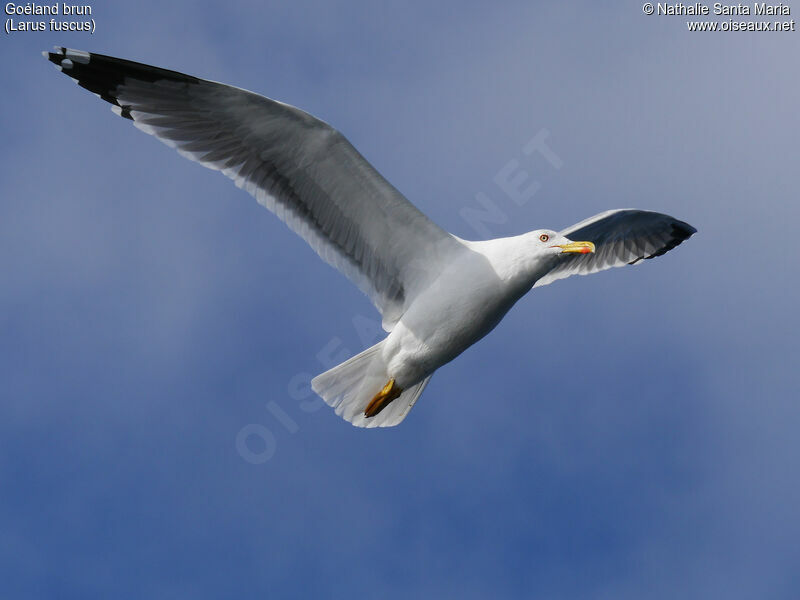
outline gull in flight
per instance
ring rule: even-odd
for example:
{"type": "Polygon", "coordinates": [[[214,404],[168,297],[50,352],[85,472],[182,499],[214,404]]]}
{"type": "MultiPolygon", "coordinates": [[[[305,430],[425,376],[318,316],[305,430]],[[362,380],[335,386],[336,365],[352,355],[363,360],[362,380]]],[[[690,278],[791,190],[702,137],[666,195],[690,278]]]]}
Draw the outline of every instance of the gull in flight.
{"type": "Polygon", "coordinates": [[[531,289],[573,275],[584,275],[661,256],[697,232],[691,225],[661,213],[633,209],[609,210],[560,231],[538,229],[518,236],[482,241],[466,241],[438,227],[387,182],[337,130],[302,110],[242,89],[151,66],[93,53],[57,47],[43,55],[79,85],[111,104],[114,112],[196,162],[223,173],[281,219],[327,262],[345,275],[369,297],[380,312],[387,338],[312,380],[312,388],[343,418],[358,427],[397,426],[413,407],[434,372],[490,332],[517,301],[531,289]]]}

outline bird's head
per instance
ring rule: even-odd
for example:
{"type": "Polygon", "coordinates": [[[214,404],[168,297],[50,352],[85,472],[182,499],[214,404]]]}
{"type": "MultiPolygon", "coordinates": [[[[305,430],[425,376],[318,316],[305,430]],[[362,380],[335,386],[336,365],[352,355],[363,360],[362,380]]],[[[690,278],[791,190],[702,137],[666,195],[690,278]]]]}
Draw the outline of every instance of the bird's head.
{"type": "Polygon", "coordinates": [[[551,230],[537,230],[529,233],[537,248],[541,250],[542,254],[554,256],[559,255],[586,254],[595,252],[595,247],[594,243],[587,241],[573,241],[551,230]]]}

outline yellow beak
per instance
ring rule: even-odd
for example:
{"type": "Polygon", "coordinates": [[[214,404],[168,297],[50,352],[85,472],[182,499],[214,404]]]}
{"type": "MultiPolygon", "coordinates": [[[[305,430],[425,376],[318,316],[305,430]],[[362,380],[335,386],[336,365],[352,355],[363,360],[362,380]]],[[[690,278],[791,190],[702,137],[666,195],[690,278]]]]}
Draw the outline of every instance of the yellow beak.
{"type": "Polygon", "coordinates": [[[594,243],[587,241],[577,241],[575,242],[570,242],[566,244],[555,246],[562,249],[562,253],[576,253],[583,254],[596,252],[594,243]]]}

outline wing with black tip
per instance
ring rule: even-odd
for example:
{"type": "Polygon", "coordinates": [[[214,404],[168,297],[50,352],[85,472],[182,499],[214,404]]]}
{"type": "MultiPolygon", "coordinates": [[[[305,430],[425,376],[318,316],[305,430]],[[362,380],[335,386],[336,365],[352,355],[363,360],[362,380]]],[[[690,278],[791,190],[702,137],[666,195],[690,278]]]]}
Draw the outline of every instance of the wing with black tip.
{"type": "Polygon", "coordinates": [[[591,254],[572,254],[559,257],[555,267],[537,282],[534,287],[546,285],[554,281],[574,275],[586,275],[614,267],[637,264],[641,261],[663,255],[693,235],[697,230],[689,224],[662,213],[631,209],[620,209],[603,212],[558,233],[574,241],[589,241],[595,243],[595,252],[591,254]]]}
{"type": "Polygon", "coordinates": [[[453,254],[465,251],[462,244],[427,218],[379,174],[338,131],[304,111],[245,90],[172,71],[117,58],[59,47],[44,55],[65,74],[112,105],[113,112],[132,121],[135,126],[172,147],[186,157],[225,174],[275,214],[306,241],[324,260],[344,273],[368,295],[383,315],[384,328],[390,330],[416,295],[434,279],[453,254]]]}

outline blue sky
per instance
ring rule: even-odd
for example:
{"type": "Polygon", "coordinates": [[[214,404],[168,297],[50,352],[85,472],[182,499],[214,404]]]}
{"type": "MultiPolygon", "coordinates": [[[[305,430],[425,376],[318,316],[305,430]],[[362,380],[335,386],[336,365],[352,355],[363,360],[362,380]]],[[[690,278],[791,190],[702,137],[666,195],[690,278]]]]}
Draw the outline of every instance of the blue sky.
{"type": "Polygon", "coordinates": [[[390,4],[146,3],[93,6],[96,34],[17,33],[3,37],[0,179],[0,440],[0,592],[3,597],[124,598],[311,597],[796,598],[800,587],[800,459],[798,385],[797,153],[798,33],[689,33],[680,17],[645,16],[637,3],[390,4]],[[500,219],[485,225],[494,237],[569,225],[602,210],[629,206],[666,212],[693,224],[700,232],[678,250],[642,266],[558,282],[524,298],[493,333],[436,374],[416,408],[398,429],[355,430],[309,397],[303,383],[334,356],[372,343],[377,315],[367,299],[245,193],[130,126],[46,64],[39,52],[55,44],[120,56],[242,86],[305,109],[338,127],[387,178],[436,222],[464,238],[478,237],[464,214],[479,207],[478,193],[493,201],[500,219]],[[540,188],[531,201],[518,206],[495,183],[496,174],[513,159],[540,188]],[[542,131],[561,167],[521,150],[542,131]],[[250,438],[250,455],[237,451],[237,434],[254,424],[272,445],[250,438]]]}

